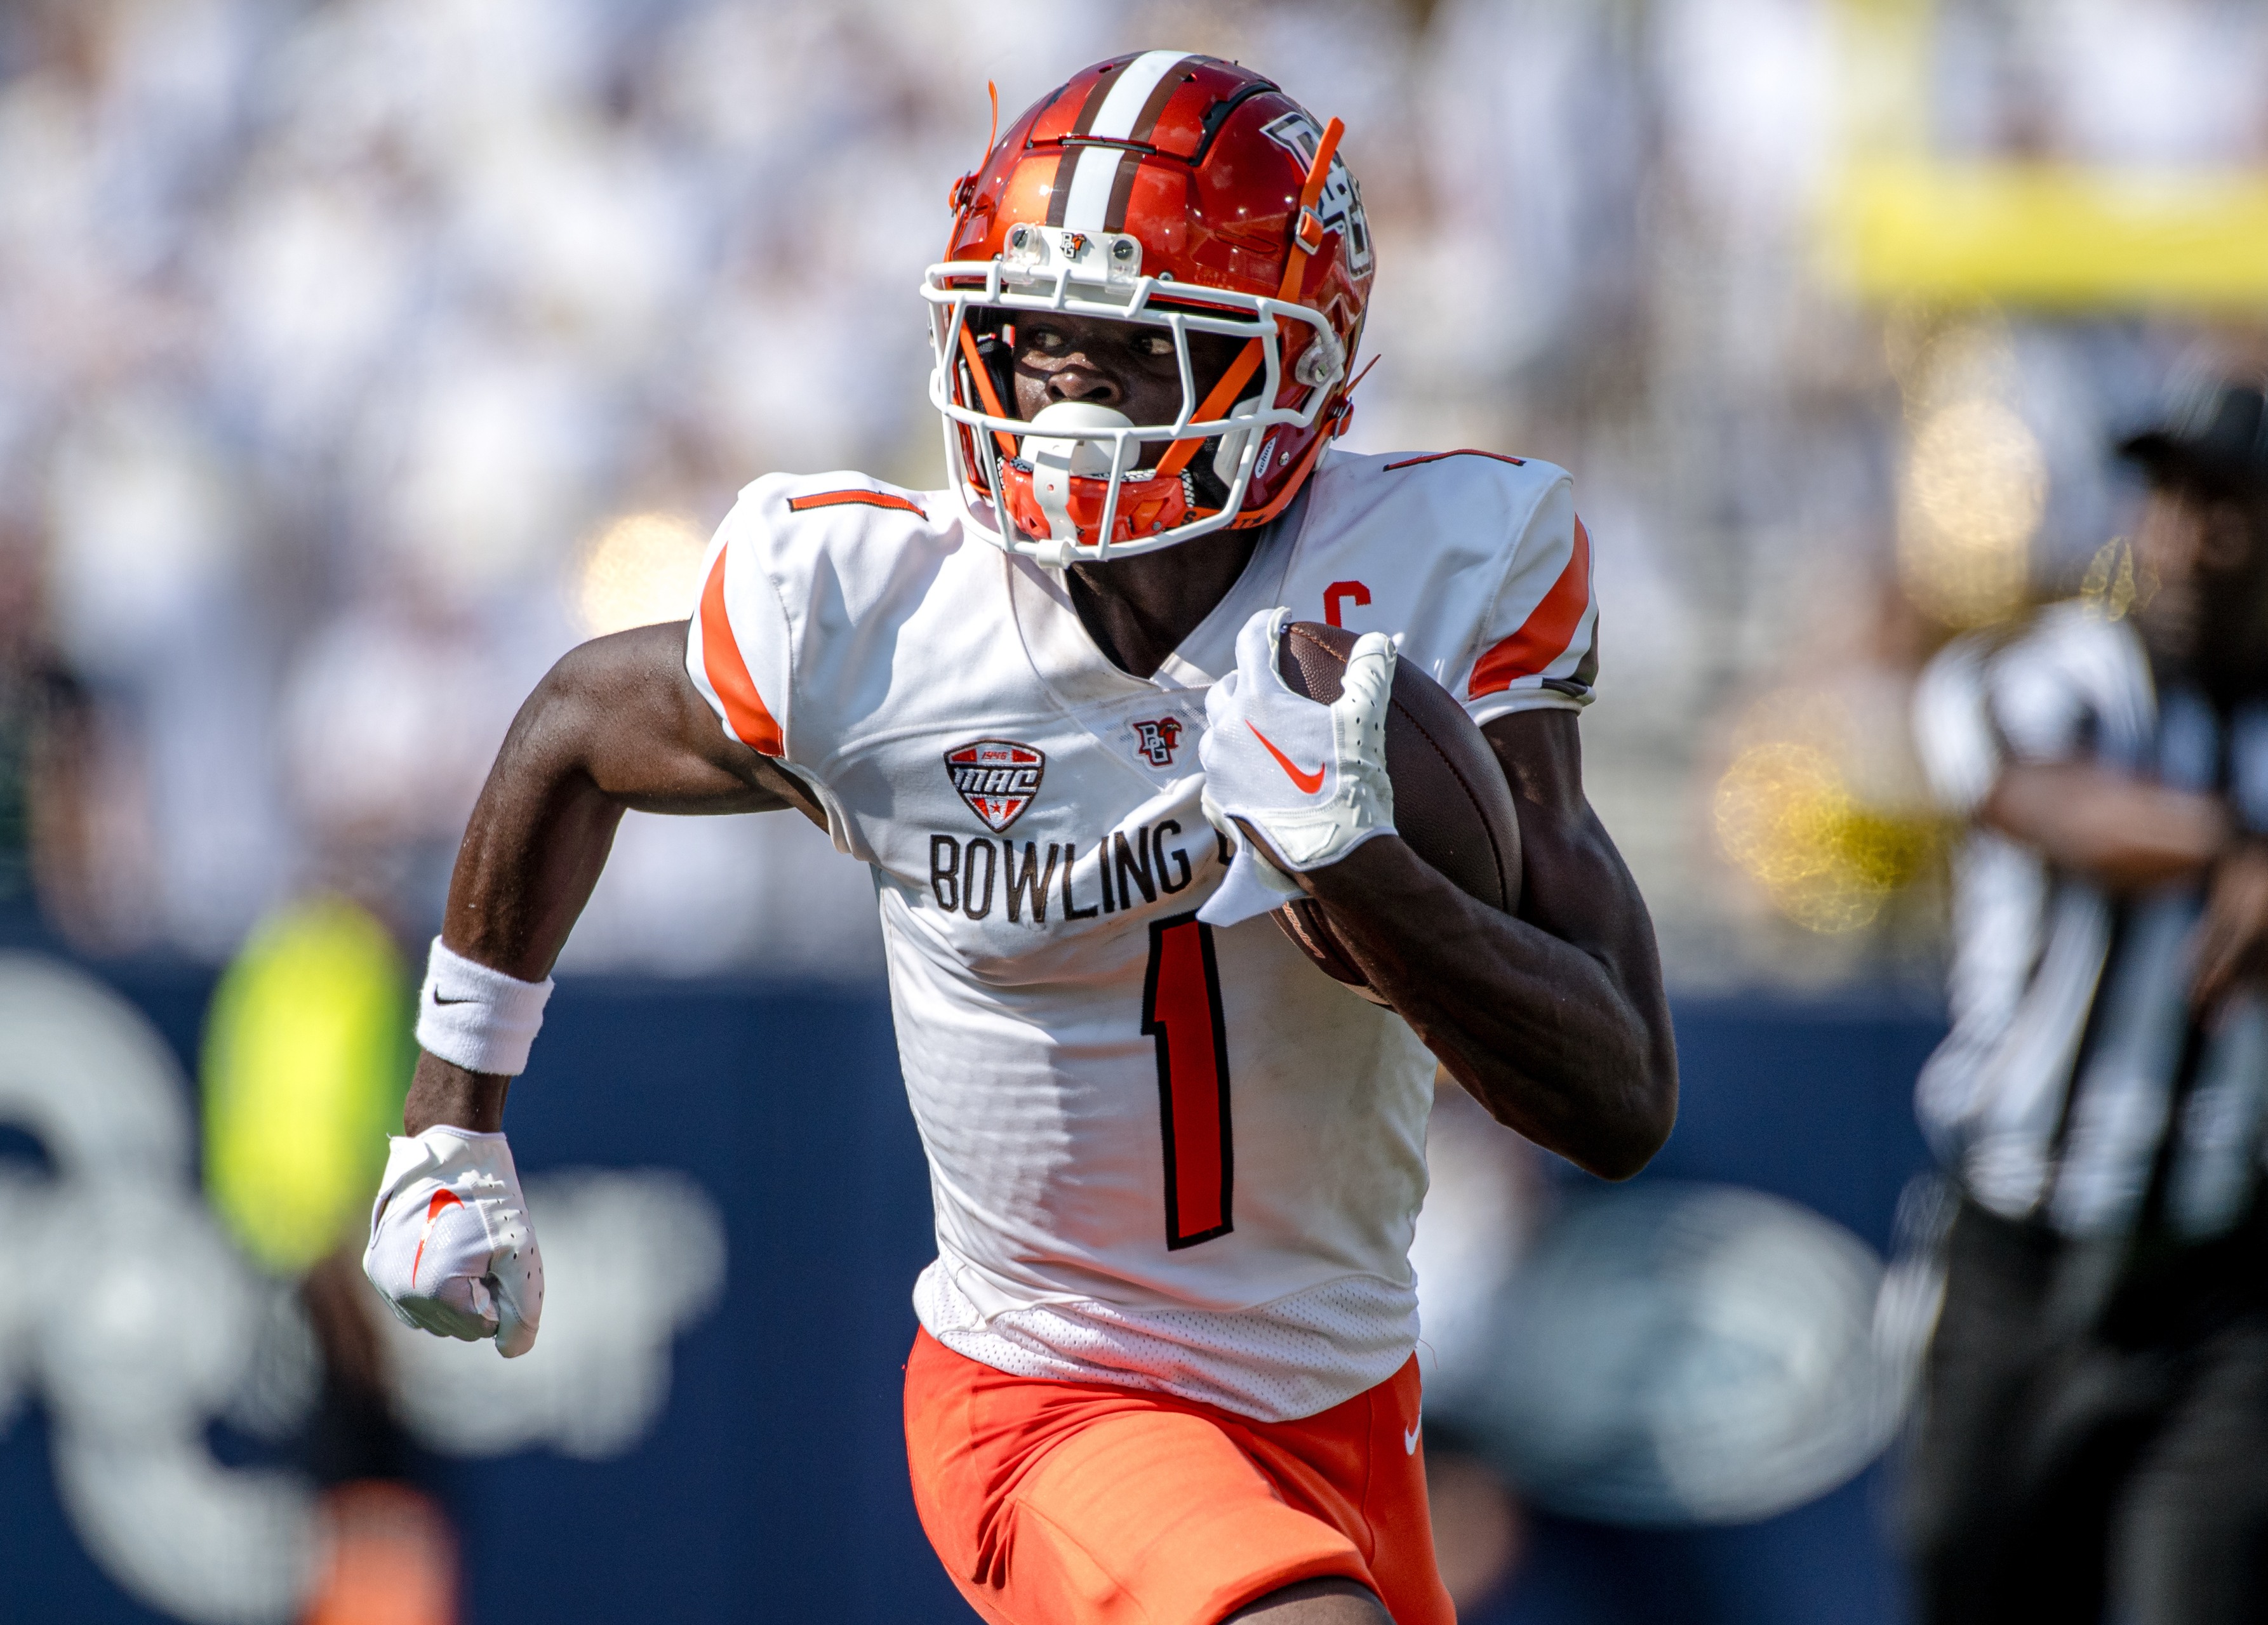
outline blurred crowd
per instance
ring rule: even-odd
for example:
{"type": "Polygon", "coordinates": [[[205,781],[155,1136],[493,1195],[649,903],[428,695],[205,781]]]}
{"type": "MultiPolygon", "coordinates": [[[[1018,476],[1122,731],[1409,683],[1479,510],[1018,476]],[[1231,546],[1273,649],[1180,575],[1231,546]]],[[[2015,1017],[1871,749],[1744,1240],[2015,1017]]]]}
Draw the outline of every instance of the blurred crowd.
{"type": "MultiPolygon", "coordinates": [[[[1589,791],[1640,879],[1680,988],[1900,981],[1934,997],[1952,832],[1916,764],[1907,722],[1915,673],[1953,637],[2074,593],[2116,619],[2133,603],[2136,485],[2109,454],[2204,355],[2260,357],[2260,310],[2150,297],[2053,305],[1891,293],[1847,264],[1832,220],[1882,154],[2171,176],[2268,173],[2268,10],[2253,0],[11,0],[0,8],[0,924],[33,914],[81,952],[233,960],[206,1055],[208,1193],[242,1249],[279,1276],[312,1269],[306,1309],[350,1423],[358,1321],[323,1307],[372,1170],[309,1163],[290,1135],[347,1142],[398,1107],[403,969],[436,924],[458,834],[521,695],[578,639],[686,614],[703,544],[742,483],[770,469],[856,468],[916,486],[943,477],[917,280],[943,240],[948,188],[1015,112],[1087,61],[1165,43],[1254,64],[1347,133],[1380,255],[1353,449],[1476,447],[1551,458],[1574,470],[1605,623],[1600,700],[1583,723],[1589,791]],[[297,1016],[327,1000],[352,1015],[325,1096],[297,1016]]],[[[630,817],[562,968],[872,979],[880,958],[867,879],[800,820],[630,817]]],[[[1803,1302],[1749,1301],[1744,1327],[1797,1326],[1813,1368],[1772,1403],[1836,1449],[1758,1484],[1618,1483],[1618,1516],[1749,1517],[1852,1469],[1895,1420],[1846,1392],[1880,1281],[1837,1238],[1712,1197],[1647,1217],[1645,1279],[1566,1267],[1682,1328],[1697,1260],[1766,1257],[1803,1302]]],[[[1534,1165],[1458,1119],[1447,1091],[1422,1255],[1448,1438],[1496,1429],[1571,1454],[1581,1393],[1528,1418],[1456,1407],[1457,1361],[1491,1343],[1495,1297],[1548,1209],[1534,1165]]],[[[1501,1486],[1483,1474],[1436,1503],[1460,1593],[1484,1594],[1513,1561],[1518,1525],[1501,1486]]],[[[1620,1381],[1565,1296],[1534,1324],[1565,1328],[1562,1365],[1620,1381]]],[[[435,1389],[524,1444],[543,1431],[481,1391],[435,1389]]],[[[1687,1372],[1733,1369],[1722,1314],[1687,1372]]],[[[623,1188],[587,1208],[618,1230],[621,1203],[667,1198],[623,1188]]],[[[1754,1445],[1762,1401],[1715,1395],[1754,1445]]],[[[341,1480],[401,1444],[378,1429],[341,1480]]]]}
{"type": "MultiPolygon", "coordinates": [[[[1873,974],[1928,958],[1930,837],[1902,732],[1904,683],[1933,640],[2021,595],[2071,585],[2124,521],[2102,450],[2198,335],[2184,319],[1862,305],[1826,264],[1817,223],[1871,108],[1904,96],[1941,151],[2242,167],[2268,144],[2268,20],[2236,0],[1962,0],[1934,7],[1824,0],[22,0],[0,15],[0,879],[84,948],[225,957],[266,909],[317,887],[359,897],[407,938],[431,929],[461,822],[519,696],[579,636],[685,612],[699,546],[740,484],[766,469],[848,467],[932,484],[941,468],[916,282],[941,239],[948,184],[982,154],[994,81],[1005,118],[1079,62],[1163,40],[1258,64],[1325,116],[1338,114],[1381,248],[1355,448],[1479,445],[1566,462],[1599,549],[1606,665],[1587,732],[1594,794],[1645,885],[1681,982],[1873,974]],[[1913,83],[1885,91],[1874,27],[1909,12],[1929,40],[1913,83]]],[[[632,814],[569,967],[864,974],[878,962],[864,878],[794,820],[652,822],[632,814]]]]}

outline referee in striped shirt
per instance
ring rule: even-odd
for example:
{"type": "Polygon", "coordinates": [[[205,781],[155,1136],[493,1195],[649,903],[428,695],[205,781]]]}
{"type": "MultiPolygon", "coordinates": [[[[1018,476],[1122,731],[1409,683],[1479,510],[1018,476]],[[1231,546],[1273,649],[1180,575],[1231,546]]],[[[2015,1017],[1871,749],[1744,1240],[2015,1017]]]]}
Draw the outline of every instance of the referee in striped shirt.
{"type": "Polygon", "coordinates": [[[1905,1509],[1922,1620],[2183,1625],[2268,1620],[2268,1219],[2263,1199],[2264,1107],[2268,1107],[2268,405],[2257,379],[2202,387],[2161,427],[2120,445],[2150,482],[2132,551],[2099,572],[2102,590],[1948,646],[1917,690],[1917,736],[1934,790],[1969,826],[1956,861],[1951,1034],[1924,1070],[1918,1109],[1961,1195],[1946,1243],[1947,1292],[1928,1359],[1905,1509]]]}

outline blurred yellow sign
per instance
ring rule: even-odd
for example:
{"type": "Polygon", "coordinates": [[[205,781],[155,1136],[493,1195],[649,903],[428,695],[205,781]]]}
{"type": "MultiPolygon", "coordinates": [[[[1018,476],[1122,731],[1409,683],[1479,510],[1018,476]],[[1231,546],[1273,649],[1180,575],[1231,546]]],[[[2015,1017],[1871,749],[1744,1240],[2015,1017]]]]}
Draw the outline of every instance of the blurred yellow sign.
{"type": "Polygon", "coordinates": [[[212,1207],[256,1261],[281,1274],[302,1270],[362,1225],[400,1114],[412,1063],[413,990],[390,937],[374,918],[343,898],[319,897],[289,906],[262,923],[224,975],[210,1011],[202,1062],[207,1193],[212,1207]]]}
{"type": "Polygon", "coordinates": [[[1860,291],[1874,296],[1999,300],[2073,306],[2173,305],[2234,308],[2268,306],[2268,171],[2117,170],[2036,163],[1951,164],[1910,158],[1859,159],[1845,171],[1830,211],[1832,250],[1860,291]]]}

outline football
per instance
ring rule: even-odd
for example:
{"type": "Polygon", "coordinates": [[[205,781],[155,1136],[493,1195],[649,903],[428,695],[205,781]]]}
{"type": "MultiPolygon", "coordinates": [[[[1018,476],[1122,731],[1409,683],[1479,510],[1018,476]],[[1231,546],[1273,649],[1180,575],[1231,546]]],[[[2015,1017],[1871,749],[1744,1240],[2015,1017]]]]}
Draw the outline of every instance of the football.
{"type": "MultiPolygon", "coordinates": [[[[1395,830],[1415,854],[1464,892],[1493,908],[1511,913],[1518,905],[1521,877],[1521,843],[1513,799],[1491,746],[1454,697],[1413,662],[1396,661],[1386,732],[1387,768],[1394,790],[1395,830]]],[[[1292,691],[1326,704],[1339,697],[1344,665],[1359,634],[1316,622],[1295,621],[1285,626],[1278,649],[1278,671],[1292,691]]],[[[1275,911],[1277,923],[1326,974],[1379,1002],[1316,901],[1303,898],[1275,911]]]]}

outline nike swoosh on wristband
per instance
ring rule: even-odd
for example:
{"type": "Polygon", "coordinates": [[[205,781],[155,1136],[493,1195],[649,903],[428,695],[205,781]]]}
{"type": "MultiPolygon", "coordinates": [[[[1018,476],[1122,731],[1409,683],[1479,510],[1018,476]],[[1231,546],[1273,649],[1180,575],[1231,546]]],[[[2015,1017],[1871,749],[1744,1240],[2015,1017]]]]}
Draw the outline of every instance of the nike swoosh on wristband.
{"type": "Polygon", "coordinates": [[[438,1214],[450,1205],[463,1207],[462,1200],[452,1191],[443,1189],[436,1192],[430,1202],[420,1241],[414,1255],[410,1286],[414,1288],[423,1249],[438,1214]]]}
{"type": "Polygon", "coordinates": [[[458,1005],[470,1004],[475,1002],[475,996],[456,997],[446,996],[436,991],[431,996],[432,1002],[435,1005],[458,1005]]]}
{"type": "Polygon", "coordinates": [[[1321,764],[1311,773],[1304,773],[1255,725],[1248,722],[1248,726],[1300,790],[1306,794],[1315,794],[1323,785],[1327,764],[1321,764]]]}

